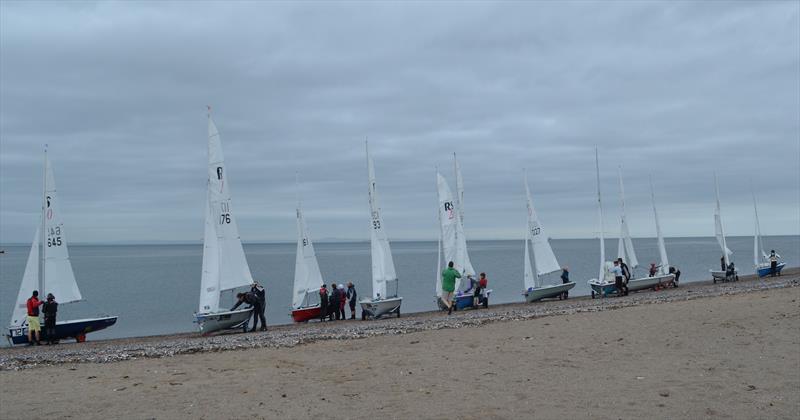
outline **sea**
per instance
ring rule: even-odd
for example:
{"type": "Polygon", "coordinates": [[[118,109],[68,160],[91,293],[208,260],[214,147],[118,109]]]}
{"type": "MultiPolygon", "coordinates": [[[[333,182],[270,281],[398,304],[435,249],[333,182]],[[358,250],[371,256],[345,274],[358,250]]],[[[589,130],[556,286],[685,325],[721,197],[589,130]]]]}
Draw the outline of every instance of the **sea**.
{"type": "MultiPolygon", "coordinates": [[[[202,244],[154,245],[71,245],[68,251],[84,301],[59,306],[59,320],[74,319],[102,315],[119,316],[116,326],[89,335],[89,340],[166,334],[196,331],[193,316],[198,306],[202,256],[202,244]]],[[[247,243],[244,247],[253,277],[267,288],[267,322],[271,325],[292,323],[289,316],[296,250],[296,243],[247,243]]],[[[437,243],[433,241],[394,241],[391,245],[403,299],[402,313],[435,310],[435,280],[442,267],[437,266],[437,243]]],[[[486,273],[492,293],[489,304],[522,302],[524,243],[520,240],[498,240],[494,241],[470,241],[467,248],[476,271],[486,273]]],[[[314,244],[325,283],[353,282],[361,297],[371,295],[370,247],[368,242],[322,242],[314,244]]],[[[666,246],[670,264],[681,270],[681,284],[710,280],[709,269],[719,269],[720,249],[714,237],[666,238],[666,246]]],[[[551,243],[560,265],[570,267],[571,279],[577,284],[569,296],[590,295],[587,280],[596,276],[599,268],[599,248],[597,239],[553,239],[551,243]]],[[[5,335],[31,246],[4,246],[5,253],[0,254],[0,324],[5,335]]],[[[800,266],[800,236],[771,236],[762,238],[767,250],[775,249],[790,268],[800,266]]],[[[751,274],[753,270],[753,237],[729,237],[727,243],[740,274],[751,274]]],[[[659,261],[656,240],[652,238],[637,238],[633,242],[641,266],[635,270],[635,277],[645,276],[650,263],[659,261]]],[[[607,256],[612,257],[617,251],[617,241],[608,239],[606,243],[607,256]]],[[[559,283],[560,271],[542,277],[545,284],[559,283]]],[[[225,293],[223,303],[233,305],[233,293],[225,293]]]]}

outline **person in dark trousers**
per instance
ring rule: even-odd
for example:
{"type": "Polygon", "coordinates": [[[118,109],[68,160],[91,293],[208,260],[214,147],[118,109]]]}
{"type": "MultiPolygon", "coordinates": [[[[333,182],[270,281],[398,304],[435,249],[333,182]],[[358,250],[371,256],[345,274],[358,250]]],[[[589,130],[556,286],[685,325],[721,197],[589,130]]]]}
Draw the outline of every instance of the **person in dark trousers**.
{"type": "Polygon", "coordinates": [[[319,292],[320,300],[320,322],[325,321],[328,314],[328,302],[329,300],[327,287],[324,283],[320,288],[319,292]]]}
{"type": "MultiPolygon", "coordinates": [[[[569,271],[568,267],[564,266],[566,267],[562,267],[562,273],[560,277],[562,280],[562,284],[570,283],[569,282],[569,271]]],[[[568,297],[568,291],[564,291],[563,293],[562,291],[561,298],[563,299],[567,299],[568,297]]]]}
{"type": "Polygon", "coordinates": [[[681,274],[681,271],[676,268],[677,267],[671,266],[669,269],[669,273],[674,275],[675,276],[673,285],[676,287],[678,286],[679,278],[681,274]]]}
{"type": "Polygon", "coordinates": [[[341,299],[339,293],[336,283],[332,283],[328,306],[328,311],[329,321],[338,320],[340,316],[339,308],[341,299]]]}
{"type": "Polygon", "coordinates": [[[250,305],[253,309],[253,328],[249,331],[253,332],[256,331],[258,320],[258,315],[261,310],[260,306],[260,302],[258,298],[255,293],[250,292],[245,293],[237,293],[237,303],[229,311],[233,311],[237,309],[240,305],[245,304],[250,305]]]}
{"type": "Polygon", "coordinates": [[[340,312],[341,320],[346,320],[345,307],[346,307],[347,295],[346,291],[344,287],[344,283],[340,283],[338,287],[339,288],[340,300],[340,304],[339,308],[340,312]]]}
{"type": "Polygon", "coordinates": [[[45,324],[44,333],[47,344],[51,345],[59,343],[56,337],[56,317],[58,308],[58,304],[55,300],[53,293],[48,293],[46,300],[42,307],[42,310],[44,314],[44,320],[45,324]]]}
{"type": "Polygon", "coordinates": [[[618,258],[619,265],[622,270],[623,275],[624,279],[623,287],[624,291],[624,295],[627,296],[628,294],[628,289],[627,285],[631,277],[631,273],[628,266],[624,262],[622,258],[618,258]]]}
{"type": "Polygon", "coordinates": [[[347,298],[349,302],[350,312],[351,310],[351,315],[350,319],[356,319],[356,311],[357,293],[355,288],[352,282],[348,282],[347,287],[347,298]]]}
{"type": "Polygon", "coordinates": [[[622,296],[624,288],[624,275],[622,269],[619,264],[619,260],[613,262],[613,266],[610,271],[614,274],[615,280],[615,287],[617,290],[617,296],[622,296]]]}
{"type": "Polygon", "coordinates": [[[257,313],[262,325],[260,331],[267,331],[267,326],[265,317],[266,299],[265,292],[265,288],[258,283],[259,282],[254,282],[251,286],[251,293],[255,294],[259,301],[259,305],[260,311],[257,313]]]}
{"type": "Polygon", "coordinates": [[[721,271],[726,271],[727,269],[725,262],[725,256],[722,256],[720,260],[721,266],[721,271]]]}
{"type": "Polygon", "coordinates": [[[38,298],[38,291],[34,290],[31,297],[26,301],[28,330],[28,346],[36,345],[40,345],[41,326],[39,320],[39,307],[42,303],[38,298]]]}
{"type": "Polygon", "coordinates": [[[780,257],[776,252],[775,250],[771,250],[771,252],[768,258],[770,262],[771,272],[771,277],[775,277],[777,274],[777,267],[780,257]]]}

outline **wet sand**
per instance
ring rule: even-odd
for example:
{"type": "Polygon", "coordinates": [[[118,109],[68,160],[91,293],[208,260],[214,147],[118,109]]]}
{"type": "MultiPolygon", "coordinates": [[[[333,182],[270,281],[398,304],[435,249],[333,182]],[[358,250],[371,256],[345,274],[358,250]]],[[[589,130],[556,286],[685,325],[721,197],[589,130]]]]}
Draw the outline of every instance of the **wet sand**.
{"type": "MultiPolygon", "coordinates": [[[[754,280],[711,286],[686,285],[673,291],[632,295],[627,298],[557,302],[540,305],[511,305],[490,311],[471,311],[452,317],[436,314],[374,322],[348,322],[287,328],[313,337],[291,346],[269,346],[263,343],[283,330],[262,334],[241,334],[191,340],[227,340],[249,336],[256,345],[239,351],[197,350],[196,354],[141,358],[110,363],[67,363],[40,358],[37,367],[0,372],[0,405],[4,418],[31,418],[29,395],[38,394],[41,402],[33,418],[354,418],[616,418],[800,418],[800,292],[797,269],[778,280],[754,280]],[[398,321],[420,325],[410,331],[383,326],[398,321]],[[353,328],[382,327],[382,333],[355,334],[353,328]],[[525,311],[545,310],[545,316],[524,316],[525,311]],[[504,314],[505,320],[479,316],[504,314]]],[[[79,352],[135,343],[136,338],[73,346],[79,352]]],[[[3,356],[19,354],[25,349],[10,349],[3,356]]],[[[53,350],[41,354],[64,355],[53,350]]]]}

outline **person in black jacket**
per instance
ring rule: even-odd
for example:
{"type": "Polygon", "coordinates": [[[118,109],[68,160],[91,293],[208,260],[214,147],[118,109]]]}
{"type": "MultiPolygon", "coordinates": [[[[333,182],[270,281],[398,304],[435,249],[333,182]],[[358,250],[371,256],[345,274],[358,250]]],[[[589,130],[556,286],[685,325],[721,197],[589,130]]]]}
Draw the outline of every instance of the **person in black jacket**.
{"type": "Polygon", "coordinates": [[[328,302],[329,300],[327,287],[324,283],[319,290],[320,302],[320,321],[324,321],[328,315],[328,302]]]}
{"type": "Polygon", "coordinates": [[[352,282],[348,282],[347,287],[347,299],[348,299],[351,312],[351,316],[350,319],[356,319],[356,311],[357,293],[355,288],[352,282]]]}
{"type": "Polygon", "coordinates": [[[237,308],[244,303],[250,305],[253,309],[253,328],[249,331],[253,332],[256,331],[258,320],[258,313],[260,313],[260,302],[256,294],[251,292],[245,293],[237,293],[237,302],[231,309],[232,312],[237,308]]]}
{"type": "Polygon", "coordinates": [[[623,287],[623,295],[626,296],[628,295],[628,289],[627,285],[629,281],[631,278],[631,273],[627,264],[626,265],[622,257],[618,258],[619,265],[622,270],[623,274],[625,280],[622,287],[623,287]]]}
{"type": "Polygon", "coordinates": [[[48,293],[46,301],[43,305],[43,309],[45,325],[45,338],[48,345],[57,344],[56,333],[55,329],[56,325],[56,316],[58,308],[58,304],[55,300],[53,293],[48,293]]]}
{"type": "Polygon", "coordinates": [[[254,282],[251,287],[251,293],[254,293],[258,299],[260,304],[260,310],[257,314],[261,321],[261,331],[266,331],[267,329],[265,315],[266,302],[265,289],[258,282],[254,282]]]}
{"type": "Polygon", "coordinates": [[[340,319],[340,314],[339,309],[341,300],[340,293],[335,283],[331,283],[331,290],[328,305],[328,310],[329,320],[332,321],[335,319],[338,320],[340,319]]]}

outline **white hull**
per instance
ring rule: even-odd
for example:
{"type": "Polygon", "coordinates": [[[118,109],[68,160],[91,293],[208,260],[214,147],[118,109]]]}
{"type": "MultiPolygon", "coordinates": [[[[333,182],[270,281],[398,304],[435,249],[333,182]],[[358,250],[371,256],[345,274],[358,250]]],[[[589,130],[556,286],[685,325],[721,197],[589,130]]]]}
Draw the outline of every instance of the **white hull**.
{"type": "Polygon", "coordinates": [[[403,297],[396,297],[377,300],[366,299],[359,302],[362,309],[362,319],[366,319],[367,316],[374,318],[378,318],[389,313],[396,313],[399,318],[400,314],[400,309],[403,297]]]}
{"type": "Polygon", "coordinates": [[[563,293],[571,289],[575,286],[575,282],[570,282],[562,284],[550,285],[530,289],[530,290],[525,292],[524,295],[528,303],[538,301],[542,299],[559,297],[563,293]]]}
{"type": "Polygon", "coordinates": [[[726,271],[716,270],[710,270],[714,284],[718,281],[729,281],[734,280],[732,281],[738,280],[738,270],[734,270],[733,278],[732,279],[728,279],[726,271]]]}
{"type": "Polygon", "coordinates": [[[211,313],[201,313],[195,315],[201,334],[208,334],[220,330],[242,326],[246,330],[247,326],[247,322],[252,314],[253,308],[248,308],[234,311],[230,311],[211,313]]]}
{"type": "Polygon", "coordinates": [[[661,285],[666,285],[674,283],[674,274],[667,274],[665,275],[659,275],[651,277],[647,277],[629,280],[627,287],[629,291],[634,291],[643,290],[647,289],[654,288],[661,285]]]}

